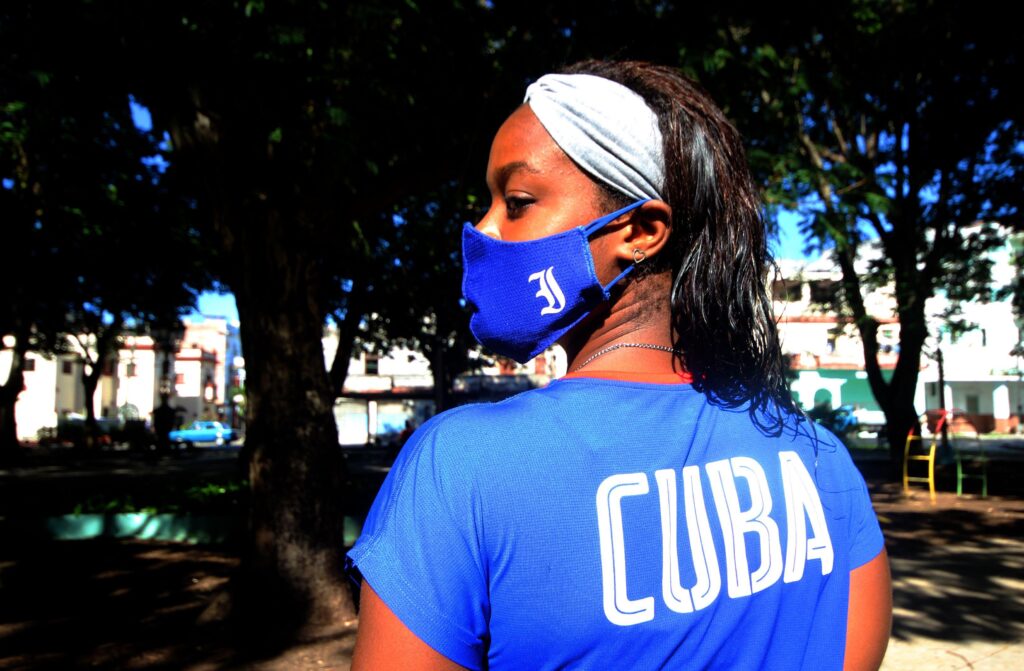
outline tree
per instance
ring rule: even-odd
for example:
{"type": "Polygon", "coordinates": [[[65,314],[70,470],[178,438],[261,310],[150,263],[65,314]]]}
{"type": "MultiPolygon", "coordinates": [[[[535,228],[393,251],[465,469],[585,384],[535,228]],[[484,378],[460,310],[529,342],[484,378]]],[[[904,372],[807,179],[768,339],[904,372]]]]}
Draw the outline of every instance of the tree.
{"type": "Polygon", "coordinates": [[[353,611],[341,564],[344,471],[332,413],[339,368],[333,384],[324,363],[320,336],[326,316],[334,313],[356,325],[373,296],[373,250],[393,223],[388,214],[401,194],[446,181],[462,170],[481,129],[493,129],[492,64],[479,23],[487,9],[455,2],[421,11],[415,4],[252,2],[232,6],[194,3],[125,8],[110,22],[90,17],[86,22],[114,45],[125,45],[110,60],[118,65],[117,77],[152,110],[156,127],[168,129],[172,143],[169,173],[190,185],[198,213],[210,221],[200,234],[220,252],[216,274],[236,294],[247,366],[247,448],[250,452],[251,532],[235,594],[237,607],[276,639],[343,626],[353,611]]]}
{"type": "Polygon", "coordinates": [[[363,325],[358,337],[363,347],[384,350],[396,345],[421,352],[429,362],[434,380],[435,410],[439,412],[449,407],[451,394],[456,377],[471,367],[469,353],[477,347],[468,327],[468,312],[462,302],[461,234],[464,223],[477,221],[482,215],[481,203],[486,202],[475,185],[451,181],[433,190],[406,196],[396,203],[391,222],[374,253],[378,270],[370,288],[373,306],[385,306],[363,315],[363,325]]]}
{"type": "Polygon", "coordinates": [[[1007,27],[1013,23],[994,8],[980,9],[977,3],[883,2],[860,0],[833,7],[807,7],[795,16],[766,12],[735,23],[724,34],[723,50],[708,62],[716,75],[745,82],[749,111],[740,122],[753,147],[752,154],[770,184],[772,204],[798,209],[804,216],[804,231],[816,244],[832,246],[842,274],[839,310],[856,324],[862,339],[867,375],[875,396],[886,415],[894,462],[900,458],[904,436],[918,422],[913,402],[923,349],[928,335],[924,302],[941,287],[954,301],[988,296],[989,275],[982,254],[999,241],[985,229],[970,234],[964,228],[980,220],[1019,226],[1022,171],[1022,110],[1015,92],[1019,82],[1019,42],[1007,27]],[[878,323],[864,306],[865,291],[891,285],[900,327],[899,358],[890,380],[884,380],[878,362],[878,323]],[[866,276],[858,275],[855,264],[869,245],[881,251],[866,276]]]}
{"type": "Polygon", "coordinates": [[[27,351],[55,354],[73,351],[82,356],[88,435],[95,430],[95,409],[91,402],[104,365],[115,350],[123,326],[177,313],[194,301],[194,292],[206,281],[193,239],[177,223],[180,204],[167,190],[152,159],[159,151],[157,138],[136,128],[131,119],[129,93],[108,78],[104,69],[65,59],[61,47],[46,48],[48,38],[38,39],[33,5],[6,6],[0,25],[0,40],[7,52],[2,73],[3,118],[0,122],[0,206],[5,222],[5,261],[0,268],[0,279],[7,299],[0,311],[0,332],[11,345],[14,365],[0,392],[0,447],[7,451],[17,446],[14,407],[23,385],[22,366],[27,351]]]}

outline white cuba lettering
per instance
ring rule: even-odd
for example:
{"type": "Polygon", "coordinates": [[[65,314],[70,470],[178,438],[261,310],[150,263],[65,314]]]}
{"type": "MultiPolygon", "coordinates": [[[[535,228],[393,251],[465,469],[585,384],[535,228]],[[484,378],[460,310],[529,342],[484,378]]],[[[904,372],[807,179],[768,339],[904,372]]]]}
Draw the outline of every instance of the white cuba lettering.
{"type": "Polygon", "coordinates": [[[821,575],[831,574],[834,562],[834,552],[820,498],[809,473],[796,452],[784,451],[779,454],[787,515],[787,538],[784,583],[796,582],[803,577],[806,561],[811,558],[821,561],[821,575]],[[807,523],[808,519],[814,535],[809,539],[807,535],[807,523]]]}
{"type": "MultiPolygon", "coordinates": [[[[831,573],[834,563],[834,552],[820,496],[805,465],[796,452],[784,450],[778,454],[786,518],[786,546],[784,559],[778,523],[771,517],[773,502],[769,483],[762,465],[750,457],[735,457],[704,464],[719,527],[728,597],[733,598],[749,597],[773,585],[802,580],[808,560],[819,560],[822,576],[831,573]],[[758,566],[751,571],[747,547],[757,550],[758,566]],[[743,510],[740,492],[747,492],[750,506],[743,510]]],[[[661,589],[663,601],[669,611],[684,614],[699,611],[713,603],[722,593],[723,569],[712,528],[699,466],[693,465],[682,468],[682,493],[678,492],[678,482],[675,469],[661,469],[654,472],[658,493],[661,537],[661,589]],[[694,585],[684,586],[681,572],[678,497],[683,497],[684,518],[694,585]]],[[[623,526],[622,501],[626,496],[643,496],[649,493],[648,477],[644,472],[610,475],[598,487],[596,499],[604,609],[606,618],[615,625],[630,626],[653,620],[655,612],[654,597],[628,598],[626,561],[627,551],[623,526]]],[[[650,528],[630,536],[632,544],[650,542],[650,528]]],[[[633,557],[647,557],[647,553],[639,552],[633,557]]]]}
{"type": "Polygon", "coordinates": [[[700,480],[699,466],[683,467],[682,478],[683,482],[685,517],[694,572],[696,579],[694,586],[688,589],[681,585],[678,549],[677,499],[674,469],[665,469],[655,472],[655,478],[658,485],[661,515],[663,559],[662,564],[662,595],[667,607],[674,612],[687,613],[703,609],[713,602],[720,590],[721,576],[700,480]]]}
{"type": "Polygon", "coordinates": [[[631,600],[627,594],[627,582],[624,535],[623,531],[621,503],[623,497],[645,495],[650,491],[646,474],[642,473],[612,475],[605,479],[598,488],[596,499],[598,526],[600,542],[604,612],[608,620],[616,625],[627,626],[649,621],[654,618],[654,597],[631,600]]]}
{"type": "Polygon", "coordinates": [[[765,589],[778,581],[783,571],[781,546],[778,526],[770,516],[772,503],[768,482],[763,469],[758,462],[748,457],[735,457],[731,459],[708,463],[706,467],[711,480],[712,490],[723,534],[726,558],[728,594],[732,598],[747,596],[765,589]],[[754,533],[758,536],[761,564],[752,574],[749,570],[745,539],[746,533],[754,533]],[[741,510],[736,482],[739,476],[746,480],[751,501],[749,510],[741,510]]]}
{"type": "Polygon", "coordinates": [[[542,298],[547,301],[547,306],[542,308],[540,312],[541,315],[554,314],[560,313],[565,308],[565,297],[558,283],[555,279],[553,272],[553,265],[545,270],[539,271],[532,274],[528,277],[528,282],[537,281],[539,286],[538,290],[534,297],[542,298]]]}

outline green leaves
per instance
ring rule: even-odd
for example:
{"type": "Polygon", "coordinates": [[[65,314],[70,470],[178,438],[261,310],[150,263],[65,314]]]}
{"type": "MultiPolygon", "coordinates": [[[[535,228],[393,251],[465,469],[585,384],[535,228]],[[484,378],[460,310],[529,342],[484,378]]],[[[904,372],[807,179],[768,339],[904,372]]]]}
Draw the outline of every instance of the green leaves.
{"type": "Polygon", "coordinates": [[[886,196],[876,193],[866,192],[863,197],[866,205],[870,211],[879,214],[885,215],[890,213],[892,205],[892,201],[886,196]]]}

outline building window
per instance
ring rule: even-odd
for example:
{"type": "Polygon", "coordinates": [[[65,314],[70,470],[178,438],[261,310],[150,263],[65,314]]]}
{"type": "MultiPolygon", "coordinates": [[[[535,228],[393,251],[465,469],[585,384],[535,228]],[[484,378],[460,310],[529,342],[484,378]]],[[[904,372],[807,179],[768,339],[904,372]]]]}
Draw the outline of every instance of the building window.
{"type": "Polygon", "coordinates": [[[64,375],[69,375],[73,374],[73,362],[66,360],[62,362],[62,371],[64,375]]]}
{"type": "Polygon", "coordinates": [[[975,394],[967,394],[965,397],[966,413],[974,415],[979,414],[979,396],[975,394]]]}
{"type": "Polygon", "coordinates": [[[379,356],[375,354],[365,354],[365,375],[379,375],[379,356]]]}
{"type": "Polygon", "coordinates": [[[815,303],[828,304],[833,303],[836,297],[838,286],[836,282],[829,280],[809,282],[810,294],[810,300],[815,303]]]}
{"type": "Polygon", "coordinates": [[[175,384],[178,385],[183,385],[185,382],[185,375],[182,373],[176,373],[175,376],[175,384]]]}
{"type": "Polygon", "coordinates": [[[802,284],[798,281],[777,280],[772,282],[772,296],[774,301],[793,302],[801,301],[802,296],[802,284]]]}
{"type": "Polygon", "coordinates": [[[35,371],[36,365],[35,359],[26,357],[23,362],[23,372],[31,372],[35,371]]]}
{"type": "Polygon", "coordinates": [[[127,364],[126,371],[126,376],[130,378],[131,377],[135,377],[137,374],[137,369],[135,363],[132,362],[127,364]]]}

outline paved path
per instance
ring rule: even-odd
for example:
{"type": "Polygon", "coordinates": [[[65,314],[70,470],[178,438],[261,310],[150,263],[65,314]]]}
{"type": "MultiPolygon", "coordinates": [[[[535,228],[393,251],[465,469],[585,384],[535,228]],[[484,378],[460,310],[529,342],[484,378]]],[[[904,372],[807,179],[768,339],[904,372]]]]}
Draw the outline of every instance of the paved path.
{"type": "Polygon", "coordinates": [[[981,671],[1024,671],[1024,502],[1019,498],[957,498],[953,493],[940,493],[934,506],[923,491],[905,500],[896,485],[886,483],[874,486],[873,497],[884,530],[892,564],[894,591],[894,622],[892,639],[882,668],[888,671],[973,669],[981,671]]]}
{"type": "MultiPolygon", "coordinates": [[[[883,667],[886,671],[973,669],[979,671],[1024,671],[1024,461],[1011,459],[993,464],[993,498],[955,497],[948,471],[940,479],[940,494],[934,506],[923,492],[904,498],[897,484],[886,482],[884,452],[862,461],[886,537],[893,568],[895,607],[893,635],[883,667]]],[[[101,586],[116,602],[123,586],[136,595],[127,611],[123,602],[110,612],[124,612],[127,621],[144,623],[146,631],[120,644],[125,654],[146,656],[181,648],[180,661],[195,659],[195,646],[180,632],[194,630],[194,619],[208,591],[225,578],[232,559],[227,551],[154,544],[67,544],[60,571],[45,564],[47,557],[28,547],[0,558],[0,612],[0,642],[13,645],[8,662],[31,650],[31,640],[18,643],[16,627],[37,617],[62,628],[81,621],[98,628],[95,616],[101,586]],[[87,591],[78,605],[68,589],[49,589],[38,576],[64,576],[67,583],[87,591]],[[50,602],[31,590],[19,601],[9,590],[29,584],[53,596],[50,602]],[[133,567],[117,573],[132,584],[112,585],[116,561],[133,567]],[[97,547],[92,565],[85,557],[72,558],[73,551],[87,552],[97,547]],[[172,626],[171,616],[193,619],[172,626]],[[168,599],[182,600],[174,609],[166,608],[168,599]],[[24,571],[23,580],[3,580],[24,571]]],[[[100,486],[107,497],[125,491],[141,497],[145,489],[174,482],[184,484],[231,476],[237,468],[237,454],[210,452],[148,460],[134,455],[108,455],[93,460],[40,459],[23,467],[0,469],[0,515],[16,513],[27,498],[44,507],[83,499],[100,486]]],[[[276,669],[345,668],[352,641],[325,642],[322,651],[292,650],[276,669]],[[314,651],[317,661],[332,659],[327,667],[312,665],[314,651]]],[[[96,643],[122,634],[84,628],[79,650],[66,630],[54,637],[41,625],[37,632],[46,646],[60,638],[65,655],[75,652],[83,666],[106,649],[96,643]]],[[[13,664],[11,668],[68,668],[65,656],[51,667],[13,664]]],[[[214,656],[212,666],[181,664],[176,668],[223,668],[214,656]]],[[[1015,453],[1021,449],[1015,444],[1002,448],[1015,453]]]]}

